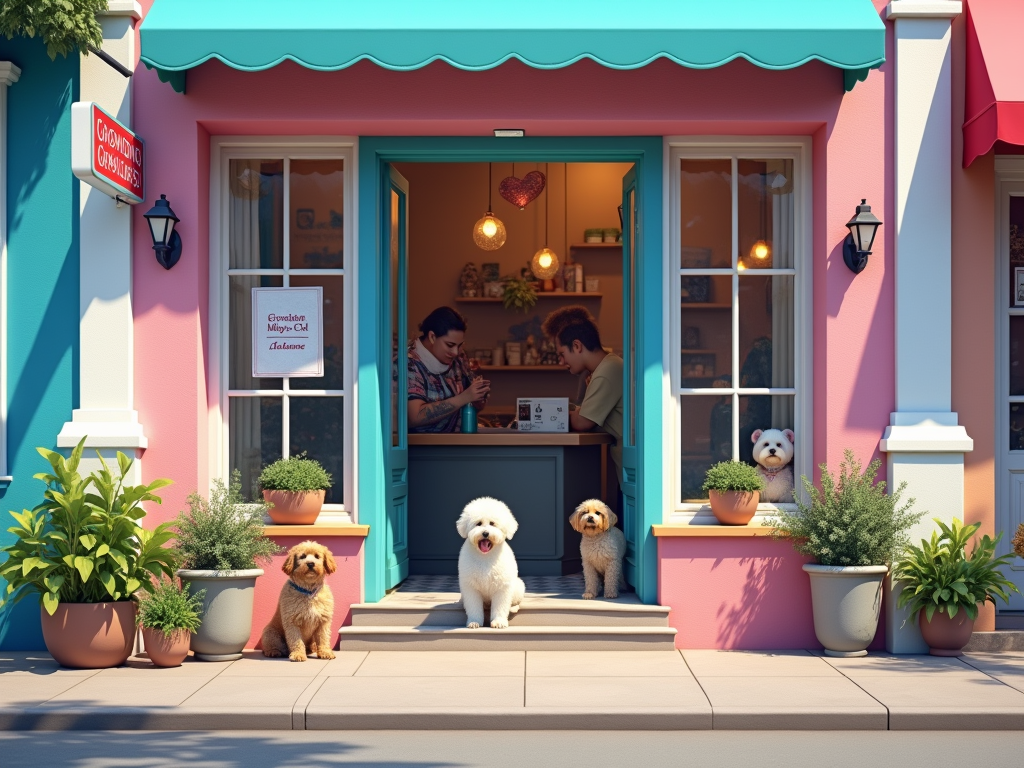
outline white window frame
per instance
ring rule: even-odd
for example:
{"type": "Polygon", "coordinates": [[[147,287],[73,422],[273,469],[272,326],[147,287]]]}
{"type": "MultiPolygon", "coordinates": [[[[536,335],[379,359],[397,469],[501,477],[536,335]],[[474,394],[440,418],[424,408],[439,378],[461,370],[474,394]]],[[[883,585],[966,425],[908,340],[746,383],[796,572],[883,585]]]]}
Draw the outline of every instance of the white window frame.
{"type": "MultiPolygon", "coordinates": [[[[291,274],[342,276],[345,306],[343,340],[343,419],[344,490],[342,504],[325,504],[315,524],[328,526],[357,522],[357,465],[356,444],[358,404],[355,386],[358,335],[356,331],[357,307],[358,142],[355,137],[220,136],[211,138],[210,183],[210,358],[213,363],[210,368],[211,409],[210,414],[210,478],[227,482],[230,473],[229,442],[229,296],[228,263],[229,163],[236,159],[285,159],[284,208],[284,253],[286,265],[290,254],[288,160],[342,159],[344,163],[344,261],[341,269],[290,270],[291,274]]],[[[303,396],[338,391],[300,390],[303,396]]],[[[283,270],[260,270],[260,274],[285,274],[283,270]]],[[[269,396],[293,394],[287,390],[267,392],[269,396]]]]}
{"type": "MultiPolygon", "coordinates": [[[[793,161],[795,185],[794,224],[795,244],[793,269],[756,270],[757,274],[794,275],[794,399],[794,431],[796,435],[796,454],[793,466],[795,484],[799,488],[801,475],[813,478],[813,307],[812,242],[813,200],[811,157],[812,141],[810,137],[747,137],[682,136],[665,138],[665,177],[667,186],[665,218],[667,229],[664,269],[666,338],[663,375],[666,382],[666,431],[664,468],[667,523],[709,523],[715,521],[708,504],[681,502],[681,398],[691,395],[734,395],[733,430],[740,415],[735,401],[739,396],[767,394],[764,390],[732,389],[690,389],[680,387],[681,315],[679,301],[681,266],[681,236],[680,161],[684,159],[720,159],[733,161],[732,230],[732,264],[731,268],[700,270],[702,274],[734,275],[739,258],[738,221],[736,193],[738,181],[736,164],[738,160],[786,159],[793,161]]],[[[738,277],[733,277],[732,316],[733,358],[738,354],[737,340],[739,331],[738,277]]],[[[794,504],[761,503],[758,508],[757,517],[769,515],[781,508],[795,508],[794,504]]],[[[731,370],[738,373],[738,363],[734,358],[731,370]]],[[[734,443],[734,456],[740,447],[734,443]]]]}
{"type": "Polygon", "coordinates": [[[8,473],[7,436],[7,405],[8,401],[7,378],[7,226],[7,88],[17,82],[21,74],[20,68],[9,61],[0,61],[0,488],[6,487],[13,479],[8,473]]]}

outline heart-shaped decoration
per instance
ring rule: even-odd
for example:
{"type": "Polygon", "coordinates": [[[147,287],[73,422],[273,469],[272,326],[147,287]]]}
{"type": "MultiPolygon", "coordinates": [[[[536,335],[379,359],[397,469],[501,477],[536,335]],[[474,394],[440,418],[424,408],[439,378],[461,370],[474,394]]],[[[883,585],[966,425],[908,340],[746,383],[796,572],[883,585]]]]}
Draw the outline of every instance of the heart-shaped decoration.
{"type": "Polygon", "coordinates": [[[532,171],[521,179],[514,176],[507,177],[499,183],[499,194],[507,201],[523,210],[531,202],[545,189],[546,181],[544,174],[538,171],[532,171]]]}

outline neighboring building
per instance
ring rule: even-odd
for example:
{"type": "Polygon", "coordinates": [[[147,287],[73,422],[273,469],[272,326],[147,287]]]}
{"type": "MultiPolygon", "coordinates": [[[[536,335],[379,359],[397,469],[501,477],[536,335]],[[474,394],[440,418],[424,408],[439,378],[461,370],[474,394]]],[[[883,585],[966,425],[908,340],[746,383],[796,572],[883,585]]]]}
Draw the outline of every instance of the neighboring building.
{"type": "MultiPolygon", "coordinates": [[[[749,458],[752,431],[770,427],[795,431],[794,474],[817,477],[818,464],[837,465],[848,447],[866,463],[878,456],[891,486],[904,481],[927,515],[915,533],[929,532],[932,518],[965,517],[1011,536],[1021,518],[1015,484],[1015,414],[1013,305],[992,298],[1011,295],[1015,185],[993,195],[997,177],[1016,184],[1016,166],[980,137],[961,155],[962,101],[981,114],[987,106],[972,80],[982,58],[998,100],[1004,83],[986,49],[985,25],[1013,4],[973,0],[971,23],[959,3],[869,0],[636,3],[627,8],[591,1],[585,29],[572,3],[521,2],[495,19],[463,18],[446,5],[397,0],[382,6],[312,2],[302,14],[273,2],[159,0],[142,6],[137,60],[128,10],[108,30],[134,77],[73,98],[98,101],[146,140],[146,201],[129,212],[90,189],[81,207],[81,346],[70,323],[67,399],[44,428],[39,407],[16,455],[24,464],[34,444],[71,446],[85,433],[101,448],[135,454],[143,477],[175,480],[150,520],[170,520],[192,492],[239,471],[247,492],[262,463],[301,450],[325,463],[338,482],[315,526],[267,526],[282,545],[314,537],[336,553],[335,623],[350,624],[352,604],[376,602],[409,576],[442,576],[454,570],[455,518],[467,499],[485,492],[508,499],[522,523],[514,544],[523,574],[559,576],[578,567],[565,519],[584,492],[613,500],[621,486],[628,580],[643,602],[669,605],[678,647],[816,648],[802,558],[755,528],[715,529],[698,490],[705,468],[720,458],[749,458]],[[492,380],[491,415],[514,410],[516,397],[574,396],[576,382],[546,370],[510,369],[483,353],[512,336],[524,342],[547,310],[580,301],[596,316],[603,340],[625,359],[621,477],[596,443],[408,434],[402,374],[393,387],[393,359],[432,307],[452,303],[470,319],[466,346],[492,380]],[[323,290],[324,377],[254,376],[251,289],[314,286],[323,290]],[[484,296],[459,295],[459,274],[467,261],[515,272],[542,243],[577,261],[600,285],[590,296],[543,295],[534,313],[512,319],[484,296]],[[520,211],[493,195],[510,237],[502,250],[477,250],[469,233],[503,177],[544,171],[548,191],[520,211]],[[168,271],[156,262],[144,213],[163,193],[179,219],[182,259],[168,271]],[[863,199],[883,222],[865,270],[856,275],[843,261],[846,225],[863,199]],[[624,229],[620,243],[583,244],[585,228],[624,229]],[[495,136],[496,129],[522,129],[521,138],[495,136]]],[[[909,653],[923,644],[889,602],[874,647],[909,653]]],[[[259,582],[252,643],[272,611],[284,575],[272,568],[259,582]]],[[[62,255],[74,295],[79,270],[77,224],[62,255]]],[[[46,167],[69,185],[69,208],[82,196],[63,159],[46,167]]],[[[13,614],[7,637],[35,637],[28,611],[13,614]]],[[[12,463],[20,505],[33,495],[12,463]]],[[[8,275],[18,260],[16,230],[11,228],[8,275]]],[[[58,387],[49,371],[33,394],[58,387]]],[[[19,402],[11,386],[9,438],[19,402]]],[[[1018,139],[999,130],[1000,152],[1018,139]]],[[[9,195],[9,223],[23,199],[9,195]]],[[[995,626],[989,608],[976,628],[995,626]]]]}

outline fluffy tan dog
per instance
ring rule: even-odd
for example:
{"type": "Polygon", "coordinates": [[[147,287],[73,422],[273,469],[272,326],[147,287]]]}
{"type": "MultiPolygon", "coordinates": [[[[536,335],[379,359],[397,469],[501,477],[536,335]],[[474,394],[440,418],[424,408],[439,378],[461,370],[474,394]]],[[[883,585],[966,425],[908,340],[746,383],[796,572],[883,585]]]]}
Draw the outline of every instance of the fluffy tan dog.
{"type": "Polygon", "coordinates": [[[604,585],[604,596],[609,599],[617,599],[619,586],[625,584],[622,574],[622,561],[626,551],[626,542],[622,531],[615,527],[617,516],[599,499],[589,499],[580,504],[568,519],[572,528],[583,535],[580,547],[585,583],[584,599],[592,599],[597,596],[602,577],[604,585]]]}
{"type": "Polygon", "coordinates": [[[314,541],[304,541],[289,550],[282,569],[290,577],[282,588],[274,617],[264,629],[262,635],[263,654],[268,657],[279,657],[287,654],[292,661],[306,661],[307,653],[315,654],[321,659],[332,659],[336,657],[331,649],[333,644],[332,623],[334,605],[331,591],[324,578],[336,571],[336,564],[330,550],[314,541]]]}

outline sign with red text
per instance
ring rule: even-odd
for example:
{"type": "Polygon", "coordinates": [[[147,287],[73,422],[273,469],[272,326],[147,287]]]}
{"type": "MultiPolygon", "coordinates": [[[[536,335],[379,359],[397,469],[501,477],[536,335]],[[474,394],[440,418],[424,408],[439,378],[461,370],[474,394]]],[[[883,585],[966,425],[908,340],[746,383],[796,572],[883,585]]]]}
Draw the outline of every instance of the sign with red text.
{"type": "Polygon", "coordinates": [[[320,377],[324,375],[323,332],[323,288],[317,286],[289,288],[252,288],[252,374],[253,378],[268,377],[320,377]]]}
{"type": "Polygon", "coordinates": [[[143,202],[145,196],[144,173],[144,141],[93,102],[77,102],[72,105],[72,170],[75,176],[113,198],[132,204],[143,202]]]}

